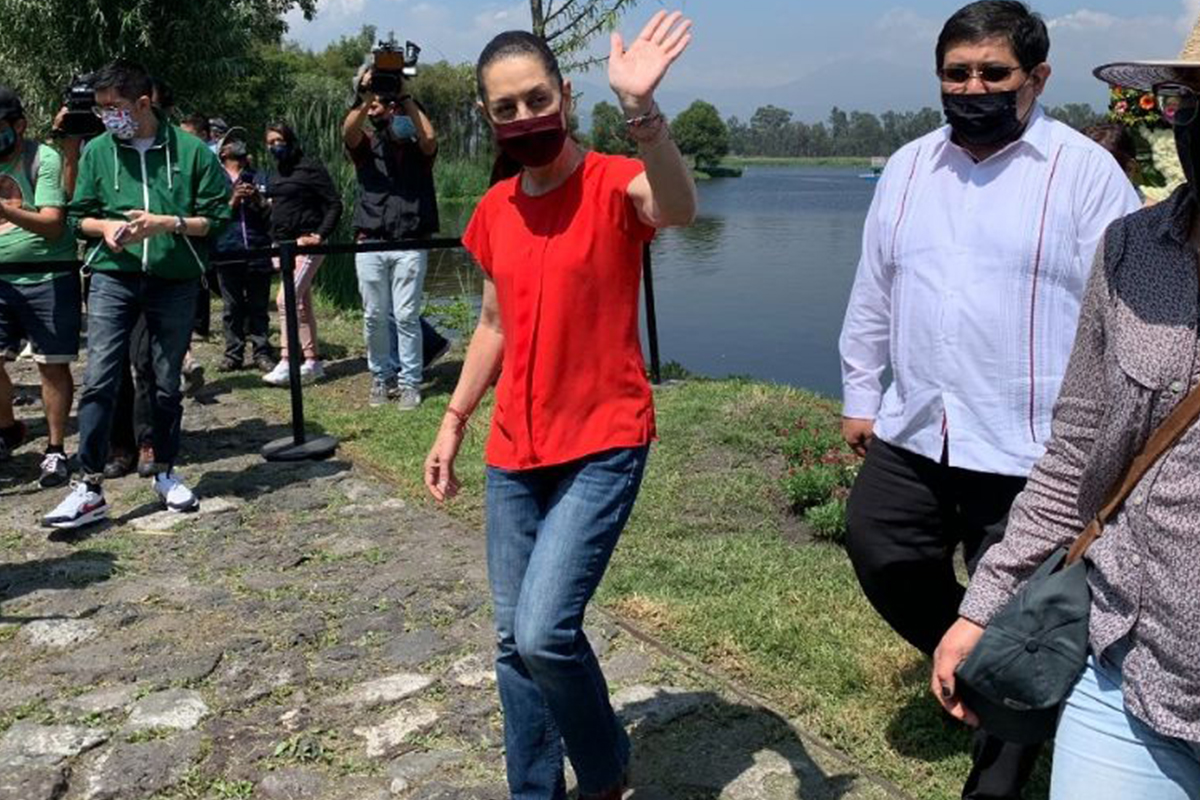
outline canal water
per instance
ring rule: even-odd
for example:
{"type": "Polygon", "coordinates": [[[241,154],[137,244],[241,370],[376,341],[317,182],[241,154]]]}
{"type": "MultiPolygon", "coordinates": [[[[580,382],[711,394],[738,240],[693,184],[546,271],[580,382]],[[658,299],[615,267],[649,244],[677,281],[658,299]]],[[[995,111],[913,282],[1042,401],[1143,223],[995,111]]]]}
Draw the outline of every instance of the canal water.
{"type": "MultiPolygon", "coordinates": [[[[876,186],[856,169],[772,166],[747,168],[742,178],[707,181],[700,185],[700,216],[691,228],[663,232],[652,247],[662,359],[679,363],[692,372],[715,377],[739,375],[840,395],[837,339],[860,251],[862,226],[876,186]]],[[[460,251],[433,253],[426,290],[434,297],[467,297],[477,302],[481,286],[478,273],[460,251]]],[[[447,209],[443,216],[446,235],[459,235],[470,209],[447,209]]]]}

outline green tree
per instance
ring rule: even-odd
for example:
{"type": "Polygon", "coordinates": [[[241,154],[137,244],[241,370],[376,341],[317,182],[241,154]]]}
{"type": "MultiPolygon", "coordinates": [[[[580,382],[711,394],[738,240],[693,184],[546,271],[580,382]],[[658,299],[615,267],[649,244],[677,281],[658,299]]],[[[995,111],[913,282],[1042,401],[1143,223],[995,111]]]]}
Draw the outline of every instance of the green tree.
{"type": "Polygon", "coordinates": [[[708,102],[697,100],[675,118],[671,126],[672,132],[680,150],[686,156],[691,156],[697,167],[714,166],[720,163],[721,159],[729,153],[730,145],[729,132],[717,109],[708,102]]]}
{"type": "Polygon", "coordinates": [[[750,119],[750,140],[755,151],[754,155],[778,157],[790,154],[788,144],[791,138],[792,112],[769,104],[756,110],[750,119]]]}
{"type": "Polygon", "coordinates": [[[1083,103],[1071,103],[1047,109],[1048,115],[1078,130],[1082,130],[1088,127],[1105,122],[1106,115],[1099,112],[1089,104],[1083,103]]]}
{"type": "Polygon", "coordinates": [[[580,57],[582,53],[596,36],[615,28],[622,13],[635,4],[638,0],[530,0],[532,31],[546,40],[558,56],[564,60],[563,69],[585,69],[598,63],[604,59],[580,57]]]}
{"type": "Polygon", "coordinates": [[[615,105],[603,100],[593,107],[591,133],[592,147],[599,152],[609,154],[632,155],[637,152],[636,144],[627,136],[623,113],[615,105]]]}
{"type": "Polygon", "coordinates": [[[182,103],[194,108],[218,108],[231,85],[263,71],[263,44],[278,43],[287,29],[282,16],[296,6],[309,18],[315,12],[316,0],[194,0],[166,3],[159,0],[4,0],[0,5],[0,79],[14,86],[43,120],[52,114],[66,85],[74,75],[95,69],[118,56],[142,62],[155,76],[171,84],[182,103]]]}

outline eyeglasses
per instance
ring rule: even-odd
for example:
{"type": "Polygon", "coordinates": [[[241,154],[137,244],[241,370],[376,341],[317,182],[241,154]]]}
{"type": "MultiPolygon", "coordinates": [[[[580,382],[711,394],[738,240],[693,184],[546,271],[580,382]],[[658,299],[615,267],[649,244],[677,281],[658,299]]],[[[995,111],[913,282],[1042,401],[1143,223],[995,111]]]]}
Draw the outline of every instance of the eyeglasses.
{"type": "Polygon", "coordinates": [[[938,70],[938,74],[943,82],[951,84],[965,84],[973,78],[979,78],[983,83],[996,84],[1006,81],[1013,73],[1020,71],[1021,67],[992,64],[977,67],[972,67],[957,65],[943,68],[938,70]]]}
{"type": "Polygon", "coordinates": [[[1154,87],[1154,91],[1158,107],[1165,121],[1176,127],[1185,127],[1190,125],[1200,117],[1200,98],[1194,90],[1186,86],[1178,84],[1161,84],[1154,87]]]}

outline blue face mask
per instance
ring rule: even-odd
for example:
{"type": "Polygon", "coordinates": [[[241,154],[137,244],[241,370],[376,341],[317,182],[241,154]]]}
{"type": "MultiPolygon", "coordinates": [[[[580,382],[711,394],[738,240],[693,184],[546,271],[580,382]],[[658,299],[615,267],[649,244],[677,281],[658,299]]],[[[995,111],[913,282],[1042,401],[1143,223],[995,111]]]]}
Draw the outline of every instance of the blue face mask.
{"type": "Polygon", "coordinates": [[[0,132],[0,159],[8,158],[16,147],[17,141],[17,136],[11,125],[0,132]]]}
{"type": "Polygon", "coordinates": [[[415,125],[410,117],[398,115],[392,118],[391,128],[392,134],[397,140],[404,141],[415,141],[417,138],[417,131],[415,125]]]}
{"type": "Polygon", "coordinates": [[[269,150],[272,156],[278,161],[286,161],[291,154],[291,146],[285,143],[273,145],[269,148],[269,150]]]}

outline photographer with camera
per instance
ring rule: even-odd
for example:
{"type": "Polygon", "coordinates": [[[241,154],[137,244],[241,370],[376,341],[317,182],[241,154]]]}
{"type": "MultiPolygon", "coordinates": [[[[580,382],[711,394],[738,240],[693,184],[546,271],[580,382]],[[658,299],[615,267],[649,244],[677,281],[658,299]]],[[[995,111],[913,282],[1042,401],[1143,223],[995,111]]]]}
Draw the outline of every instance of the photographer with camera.
{"type": "MultiPolygon", "coordinates": [[[[375,51],[373,62],[361,68],[355,82],[357,100],[343,123],[343,139],[355,168],[359,191],[353,222],[357,242],[392,241],[428,237],[440,228],[432,168],[438,147],[435,130],[422,108],[405,89],[406,78],[414,76],[417,47],[410,45],[403,54],[389,41],[375,51]]],[[[364,308],[364,332],[372,381],[369,402],[374,406],[385,404],[394,383],[400,411],[415,409],[421,402],[420,388],[423,378],[423,339],[420,315],[428,255],[423,249],[357,254],[356,270],[364,308]]]]}
{"type": "MultiPolygon", "coordinates": [[[[274,362],[269,334],[269,312],[271,263],[268,258],[221,263],[216,270],[223,302],[224,356],[220,366],[221,371],[234,371],[243,369],[247,342],[252,349],[252,363],[263,372],[272,369],[274,362]]],[[[247,143],[241,139],[227,138],[220,148],[220,156],[231,195],[230,206],[233,212],[233,221],[215,241],[214,251],[217,256],[236,256],[237,252],[271,247],[270,225],[271,213],[265,198],[265,177],[250,167],[247,143]]]]}
{"type": "MultiPolygon", "coordinates": [[[[69,365],[78,358],[81,319],[81,295],[79,274],[74,269],[0,276],[0,462],[25,440],[26,428],[13,414],[13,387],[4,363],[17,357],[22,339],[29,340],[39,373],[48,431],[48,444],[40,469],[39,485],[48,488],[64,485],[69,479],[68,461],[64,449],[66,429],[75,389],[69,365]]],[[[62,153],[26,138],[28,124],[19,96],[0,85],[0,262],[73,262],[76,258],[75,242],[67,232],[66,215],[67,198],[63,182],[64,163],[74,165],[79,156],[79,138],[61,137],[62,153]]]]}
{"type": "Polygon", "coordinates": [[[109,132],[91,142],[83,155],[69,217],[72,228],[89,242],[85,267],[92,272],[89,300],[88,362],[78,412],[82,480],[42,522],[52,528],[76,528],[103,520],[109,511],[102,488],[114,410],[129,346],[130,333],[139,315],[145,315],[155,376],[153,443],[156,461],[153,489],[167,508],[180,513],[197,509],[199,500],[172,472],[179,446],[181,417],[180,372],[189,341],[199,281],[206,268],[205,238],[230,218],[229,193],[219,162],[199,140],[171,126],[152,103],[150,77],[141,66],[119,59],[101,70],[95,77],[96,112],[109,132]]]}

